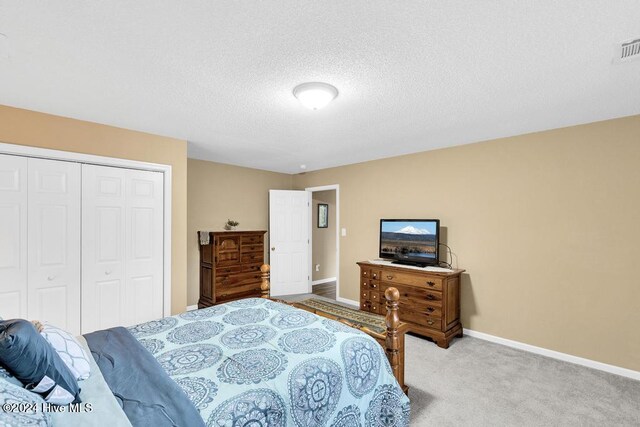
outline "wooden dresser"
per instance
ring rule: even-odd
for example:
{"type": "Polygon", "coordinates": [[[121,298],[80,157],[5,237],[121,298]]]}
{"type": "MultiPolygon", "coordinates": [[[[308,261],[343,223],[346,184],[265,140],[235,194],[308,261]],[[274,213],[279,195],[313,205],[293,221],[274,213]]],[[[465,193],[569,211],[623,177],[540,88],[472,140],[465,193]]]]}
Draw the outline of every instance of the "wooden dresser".
{"type": "Polygon", "coordinates": [[[435,272],[393,265],[364,262],[358,262],[360,269],[360,310],[381,314],[385,314],[384,299],[384,292],[389,287],[396,287],[400,293],[399,308],[400,320],[409,323],[409,331],[430,338],[436,342],[439,347],[448,348],[451,339],[455,336],[462,337],[462,325],[460,321],[460,274],[465,271],[459,269],[452,272],[435,272]]]}
{"type": "Polygon", "coordinates": [[[200,244],[200,297],[198,303],[199,309],[220,303],[242,298],[261,296],[261,275],[260,268],[264,261],[264,241],[265,229],[256,231],[232,231],[210,232],[209,244],[205,245],[200,244]]]}

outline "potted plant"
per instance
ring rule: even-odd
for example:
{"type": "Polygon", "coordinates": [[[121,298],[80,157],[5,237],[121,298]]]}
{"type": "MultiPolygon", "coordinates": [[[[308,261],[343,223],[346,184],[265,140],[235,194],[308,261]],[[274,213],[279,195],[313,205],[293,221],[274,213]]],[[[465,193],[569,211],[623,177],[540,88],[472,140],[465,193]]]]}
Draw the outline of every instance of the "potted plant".
{"type": "Polygon", "coordinates": [[[239,224],[239,222],[233,220],[227,219],[229,220],[225,223],[224,228],[226,230],[235,230],[239,224]]]}

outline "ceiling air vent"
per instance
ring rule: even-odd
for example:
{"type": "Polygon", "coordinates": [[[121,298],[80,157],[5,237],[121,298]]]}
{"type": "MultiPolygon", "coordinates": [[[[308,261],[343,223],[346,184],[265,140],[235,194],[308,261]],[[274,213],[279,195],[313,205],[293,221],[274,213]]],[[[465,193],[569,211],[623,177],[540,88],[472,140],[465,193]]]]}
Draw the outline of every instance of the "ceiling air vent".
{"type": "Polygon", "coordinates": [[[616,50],[617,50],[616,58],[614,58],[614,62],[625,62],[630,61],[634,59],[640,58],[640,37],[629,41],[622,42],[616,50]]]}

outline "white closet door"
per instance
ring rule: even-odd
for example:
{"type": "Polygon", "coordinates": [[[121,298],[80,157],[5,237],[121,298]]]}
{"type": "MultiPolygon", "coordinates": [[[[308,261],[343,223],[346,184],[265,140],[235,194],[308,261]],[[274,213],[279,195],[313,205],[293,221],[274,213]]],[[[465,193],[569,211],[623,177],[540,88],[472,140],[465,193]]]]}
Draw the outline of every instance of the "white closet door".
{"type": "Polygon", "coordinates": [[[27,196],[28,192],[27,177],[27,159],[23,157],[6,155],[0,155],[0,317],[6,319],[27,317],[27,196]]]}
{"type": "Polygon", "coordinates": [[[127,326],[162,317],[163,295],[163,173],[90,165],[83,165],[82,203],[83,277],[82,300],[82,333],[115,326],[127,326]]]}
{"type": "Polygon", "coordinates": [[[74,334],[80,334],[80,223],[81,219],[80,208],[80,164],[69,162],[29,158],[28,163],[28,291],[28,319],[47,321],[74,334]]]}

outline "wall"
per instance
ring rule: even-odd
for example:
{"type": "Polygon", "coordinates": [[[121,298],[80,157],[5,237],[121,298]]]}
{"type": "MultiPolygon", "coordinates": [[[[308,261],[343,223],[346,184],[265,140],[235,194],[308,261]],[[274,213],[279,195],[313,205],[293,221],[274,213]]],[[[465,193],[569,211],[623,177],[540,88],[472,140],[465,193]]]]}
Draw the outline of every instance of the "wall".
{"type": "Polygon", "coordinates": [[[186,197],[187,175],[187,146],[185,141],[138,132],[72,119],[3,106],[0,106],[0,142],[88,154],[172,165],[172,313],[184,312],[186,305],[186,248],[187,204],[186,197]]]}
{"type": "MultiPolygon", "coordinates": [[[[197,234],[198,230],[215,231],[221,230],[228,219],[239,221],[239,230],[268,230],[268,189],[292,189],[292,175],[271,172],[193,159],[188,159],[188,165],[188,282],[188,305],[196,305],[199,297],[199,252],[197,234]]],[[[268,259],[267,252],[264,259],[268,259]]]]}
{"type": "Polygon", "coordinates": [[[327,190],[325,191],[317,191],[312,193],[312,264],[313,266],[312,279],[314,281],[336,277],[336,190],[327,190]],[[318,228],[318,203],[323,203],[328,204],[328,228],[318,228]],[[319,271],[314,270],[317,264],[321,265],[319,271]]]}
{"type": "Polygon", "coordinates": [[[294,188],[340,184],[341,227],[347,227],[348,235],[341,238],[340,271],[342,297],[358,300],[358,270],[355,262],[377,256],[378,222],[380,218],[436,217],[446,229],[445,239],[456,254],[455,265],[466,270],[462,282],[462,321],[466,328],[626,368],[640,371],[640,287],[632,268],[640,258],[640,116],[625,118],[346,166],[294,176],[294,188]]]}

